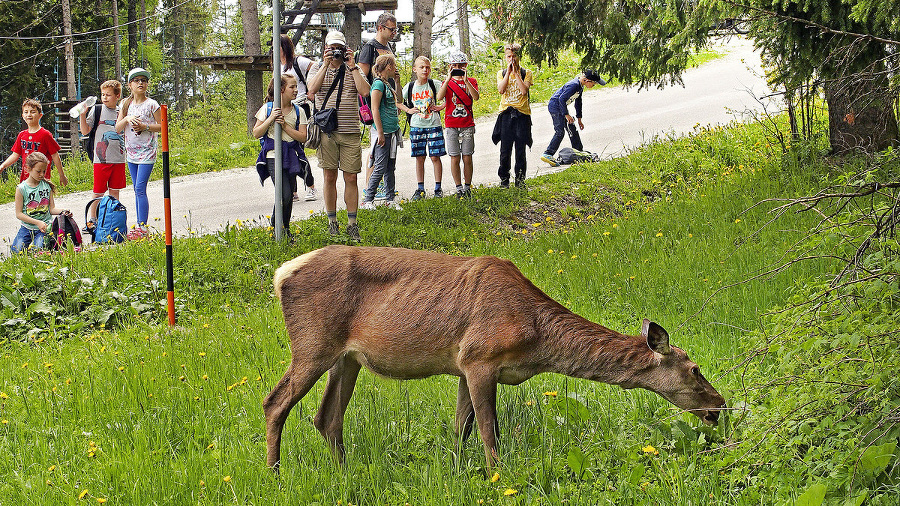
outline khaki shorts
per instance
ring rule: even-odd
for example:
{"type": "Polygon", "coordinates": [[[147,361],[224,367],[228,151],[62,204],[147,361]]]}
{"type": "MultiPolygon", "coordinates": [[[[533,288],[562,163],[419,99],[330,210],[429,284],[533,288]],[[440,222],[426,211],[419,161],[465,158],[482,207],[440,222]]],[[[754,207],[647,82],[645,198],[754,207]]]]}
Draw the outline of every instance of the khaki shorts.
{"type": "Polygon", "coordinates": [[[361,146],[359,134],[333,133],[330,135],[323,134],[317,154],[320,168],[327,170],[341,170],[347,173],[360,173],[362,168],[361,146]]]}

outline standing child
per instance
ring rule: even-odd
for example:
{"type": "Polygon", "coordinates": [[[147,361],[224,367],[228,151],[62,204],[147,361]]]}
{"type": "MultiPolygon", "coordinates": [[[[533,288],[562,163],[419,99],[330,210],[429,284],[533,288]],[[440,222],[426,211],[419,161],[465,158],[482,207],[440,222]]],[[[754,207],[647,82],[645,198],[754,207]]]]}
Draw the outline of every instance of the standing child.
{"type": "Polygon", "coordinates": [[[446,151],[450,156],[452,176],[456,185],[456,193],[458,198],[467,198],[471,196],[471,186],[473,171],[473,164],[475,125],[472,105],[480,97],[477,80],[467,76],[468,56],[460,51],[455,51],[449,57],[450,71],[448,76],[437,93],[438,102],[446,98],[445,115],[445,128],[446,151]],[[461,178],[460,167],[460,158],[463,163],[463,173],[461,178]]]}
{"type": "MultiPolygon", "coordinates": [[[[297,96],[293,102],[302,109],[307,118],[312,117],[312,105],[309,101],[307,80],[313,61],[301,55],[295,55],[295,47],[291,38],[283,34],[280,39],[280,59],[282,66],[282,74],[292,75],[295,79],[297,86],[297,96]]],[[[300,174],[294,175],[289,178],[294,201],[299,201],[298,188],[298,176],[302,178],[307,188],[307,192],[305,196],[305,201],[314,201],[317,197],[314,178],[310,165],[306,164],[300,174]]]]}
{"type": "Polygon", "coordinates": [[[400,142],[399,124],[394,91],[388,81],[390,77],[396,75],[397,71],[395,59],[392,55],[385,54],[377,57],[373,68],[375,75],[375,80],[372,84],[370,93],[373,110],[374,125],[377,133],[377,138],[373,139],[374,149],[374,167],[372,175],[369,180],[367,189],[362,206],[363,209],[374,209],[374,200],[377,188],[383,177],[385,182],[386,201],[385,205],[396,210],[403,210],[395,201],[395,175],[397,148],[400,142]]]}
{"type": "Polygon", "coordinates": [[[554,135],[541,158],[545,162],[554,167],[560,164],[554,157],[566,132],[568,132],[573,149],[581,151],[583,147],[578,130],[575,129],[575,119],[569,114],[568,105],[574,101],[575,111],[579,129],[584,130],[582,119],[582,95],[584,88],[590,89],[596,84],[605,85],[606,81],[590,69],[585,69],[579,76],[565,84],[553,94],[548,104],[548,109],[554,125],[554,135]]]}
{"type": "MultiPolygon", "coordinates": [[[[100,95],[101,103],[80,114],[80,130],[82,135],[89,135],[94,129],[93,148],[93,198],[100,198],[108,191],[109,195],[118,200],[120,196],[120,190],[126,186],[126,170],[125,147],[121,129],[115,128],[118,117],[117,105],[121,95],[121,83],[117,80],[109,80],[100,85],[100,95]]],[[[93,229],[97,214],[98,200],[90,207],[88,220],[85,226],[85,231],[93,229]]]]}
{"type": "Polygon", "coordinates": [[[524,188],[525,184],[527,162],[525,148],[533,144],[530,102],[530,88],[533,83],[532,71],[521,68],[520,63],[521,46],[517,44],[507,44],[504,49],[507,66],[497,72],[497,85],[500,96],[500,113],[497,119],[492,137],[494,144],[500,143],[500,154],[498,174],[501,187],[509,187],[513,150],[515,158],[514,174],[516,187],[524,188]]]}
{"type": "Polygon", "coordinates": [[[51,215],[72,215],[68,210],[60,210],[55,207],[54,197],[55,187],[49,180],[45,179],[45,174],[49,167],[50,161],[42,152],[31,152],[24,161],[27,178],[17,186],[15,196],[15,207],[16,217],[23,223],[11,245],[11,253],[19,253],[29,248],[38,249],[43,249],[45,245],[45,240],[51,221],[51,215]]]}
{"type": "MultiPolygon", "coordinates": [[[[52,161],[58,172],[60,184],[65,187],[68,182],[63,170],[62,163],[58,153],[61,148],[50,132],[39,125],[42,117],[42,104],[35,99],[26,99],[22,105],[22,117],[28,127],[19,133],[12,148],[12,153],[0,166],[0,173],[2,173],[20,158],[22,159],[22,170],[19,182],[25,181],[28,177],[25,163],[28,156],[33,152],[38,152],[43,154],[52,161]]],[[[46,169],[45,178],[49,181],[51,177],[51,170],[48,164],[46,169]]]]}
{"type": "MultiPolygon", "coordinates": [[[[303,109],[291,102],[297,97],[298,91],[297,81],[293,75],[281,74],[279,95],[275,95],[274,82],[270,83],[267,101],[256,114],[256,122],[252,132],[254,137],[262,139],[262,148],[256,165],[262,183],[271,176],[274,186],[276,174],[274,143],[275,123],[281,124],[282,178],[281,198],[282,224],[286,233],[290,236],[290,222],[293,204],[293,189],[290,183],[304,168],[309,171],[309,165],[301,144],[307,140],[307,119],[303,109]]],[[[275,212],[273,208],[271,223],[275,227],[275,212]]]]}
{"type": "Polygon", "coordinates": [[[443,197],[441,185],[442,175],[442,163],[441,158],[446,152],[440,113],[443,104],[437,104],[437,89],[442,88],[442,83],[429,78],[431,71],[431,61],[426,56],[419,56],[415,61],[413,69],[416,80],[409,83],[404,89],[402,108],[409,115],[411,150],[411,156],[416,158],[417,187],[411,200],[425,199],[424,178],[426,155],[430,157],[433,165],[435,182],[434,197],[443,197]]]}
{"type": "Polygon", "coordinates": [[[128,86],[132,94],[123,101],[118,115],[118,119],[115,127],[117,131],[125,130],[125,139],[126,159],[135,193],[137,221],[136,227],[128,234],[127,239],[138,239],[148,235],[149,200],[147,194],[147,186],[157,157],[157,133],[161,131],[161,112],[160,105],[147,95],[150,73],[144,69],[139,67],[131,70],[128,75],[128,86]]]}

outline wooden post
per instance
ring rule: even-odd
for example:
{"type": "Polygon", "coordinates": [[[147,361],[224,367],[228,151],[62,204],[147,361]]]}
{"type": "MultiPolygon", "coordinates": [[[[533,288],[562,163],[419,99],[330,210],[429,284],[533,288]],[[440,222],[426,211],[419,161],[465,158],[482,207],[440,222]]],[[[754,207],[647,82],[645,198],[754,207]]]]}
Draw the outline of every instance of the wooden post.
{"type": "MultiPolygon", "coordinates": [[[[65,47],[64,51],[66,67],[67,100],[75,100],[79,99],[75,83],[75,61],[73,44],[70,0],[62,0],[63,22],[63,27],[65,39],[65,47]]],[[[72,153],[76,153],[79,147],[78,122],[78,118],[70,118],[69,125],[69,139],[72,153]]]]}

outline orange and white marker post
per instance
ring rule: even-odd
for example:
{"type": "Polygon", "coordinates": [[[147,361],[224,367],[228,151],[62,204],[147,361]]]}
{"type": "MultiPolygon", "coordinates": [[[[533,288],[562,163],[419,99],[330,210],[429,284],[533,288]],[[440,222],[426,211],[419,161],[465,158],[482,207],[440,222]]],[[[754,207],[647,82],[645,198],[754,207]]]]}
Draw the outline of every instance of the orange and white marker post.
{"type": "Polygon", "coordinates": [[[173,245],[172,218],[170,192],[169,150],[168,135],[168,118],[166,105],[161,105],[162,117],[161,134],[163,178],[164,213],[165,223],[166,259],[167,291],[167,303],[168,321],[170,326],[175,326],[175,311],[173,261],[173,245]]]}

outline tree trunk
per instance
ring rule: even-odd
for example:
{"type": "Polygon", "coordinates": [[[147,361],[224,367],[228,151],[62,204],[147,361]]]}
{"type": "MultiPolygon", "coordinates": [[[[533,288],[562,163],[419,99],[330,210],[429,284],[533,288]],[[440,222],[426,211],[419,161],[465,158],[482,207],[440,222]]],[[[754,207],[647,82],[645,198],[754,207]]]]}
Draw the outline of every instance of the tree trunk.
{"type": "MultiPolygon", "coordinates": [[[[261,55],[259,16],[256,0],[240,0],[243,32],[244,36],[244,51],[246,55],[261,55]]],[[[255,124],[255,115],[264,102],[263,74],[261,71],[245,71],[245,85],[247,120],[248,134],[255,124]]]]}
{"type": "Polygon", "coordinates": [[[171,17],[180,23],[172,27],[173,37],[172,59],[173,65],[173,97],[175,100],[175,109],[180,112],[184,112],[187,108],[184,77],[184,30],[183,26],[177,26],[187,21],[183,7],[177,5],[173,10],[171,17]]]}
{"type": "Polygon", "coordinates": [[[137,36],[138,30],[137,17],[137,4],[138,0],[128,0],[128,9],[127,13],[128,23],[127,27],[128,39],[128,69],[136,67],[138,42],[137,36]]]}
{"type": "MultiPolygon", "coordinates": [[[[63,29],[65,38],[65,47],[64,51],[65,55],[67,91],[67,99],[72,100],[78,100],[75,78],[75,60],[72,33],[72,20],[71,9],[69,0],[62,0],[63,29]]],[[[74,118],[70,118],[68,136],[72,153],[76,153],[78,149],[80,137],[77,133],[78,129],[78,121],[74,118]]]]}
{"type": "Polygon", "coordinates": [[[112,11],[114,31],[115,57],[115,79],[122,79],[121,58],[121,44],[119,27],[118,4],[118,0],[112,0],[112,11]]]}
{"type": "Polygon", "coordinates": [[[900,140],[897,119],[894,113],[894,105],[898,99],[897,92],[892,90],[884,73],[876,74],[857,74],[850,76],[843,76],[826,82],[824,88],[829,118],[829,135],[832,152],[839,153],[855,150],[867,152],[880,151],[892,145],[896,146],[900,140]]]}
{"type": "Polygon", "coordinates": [[[413,4],[414,12],[414,25],[413,58],[424,55],[430,59],[432,54],[431,48],[432,44],[432,27],[434,15],[434,10],[435,0],[414,0],[413,4]]]}
{"type": "Polygon", "coordinates": [[[457,0],[457,13],[459,36],[459,43],[461,51],[471,56],[470,30],[468,20],[468,0],[457,0]]]}

